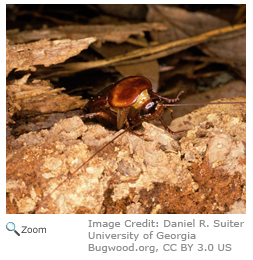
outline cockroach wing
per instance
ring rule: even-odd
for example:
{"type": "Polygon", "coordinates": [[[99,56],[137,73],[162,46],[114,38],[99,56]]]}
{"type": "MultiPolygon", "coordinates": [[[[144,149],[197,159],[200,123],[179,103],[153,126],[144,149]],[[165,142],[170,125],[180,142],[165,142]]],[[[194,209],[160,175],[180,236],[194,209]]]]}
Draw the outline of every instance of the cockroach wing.
{"type": "Polygon", "coordinates": [[[126,107],[133,105],[137,100],[140,94],[146,89],[152,89],[152,85],[150,81],[147,79],[143,77],[133,76],[134,77],[129,77],[124,79],[120,81],[113,87],[108,96],[108,101],[110,105],[110,106],[119,108],[126,107]]]}

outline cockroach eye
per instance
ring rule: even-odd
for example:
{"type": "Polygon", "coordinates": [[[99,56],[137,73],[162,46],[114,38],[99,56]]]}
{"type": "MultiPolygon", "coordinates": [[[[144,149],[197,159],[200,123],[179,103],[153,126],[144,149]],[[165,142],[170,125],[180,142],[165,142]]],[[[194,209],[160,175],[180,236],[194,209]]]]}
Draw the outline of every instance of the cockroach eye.
{"type": "Polygon", "coordinates": [[[157,104],[155,100],[153,100],[151,101],[146,104],[145,105],[140,111],[140,116],[143,116],[149,114],[153,114],[156,110],[156,108],[157,104]]]}

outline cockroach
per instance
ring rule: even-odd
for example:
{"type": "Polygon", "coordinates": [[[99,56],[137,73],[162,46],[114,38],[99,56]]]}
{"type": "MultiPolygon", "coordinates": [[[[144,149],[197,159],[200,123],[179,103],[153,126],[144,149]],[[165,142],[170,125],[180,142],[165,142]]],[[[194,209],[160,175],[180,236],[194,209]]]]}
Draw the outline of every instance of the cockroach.
{"type": "MultiPolygon", "coordinates": [[[[45,198],[50,196],[62,185],[67,181],[74,177],[79,170],[81,168],[94,158],[97,154],[118,138],[128,131],[136,135],[141,136],[133,131],[133,129],[144,121],[153,120],[160,120],[166,131],[173,135],[187,131],[188,130],[182,130],[175,132],[170,129],[165,122],[162,117],[165,108],[169,108],[172,116],[172,111],[169,107],[191,105],[206,105],[207,103],[183,104],[172,104],[179,101],[180,96],[186,91],[180,91],[176,98],[170,99],[162,96],[152,90],[152,84],[147,78],[139,76],[130,76],[110,85],[96,95],[95,97],[91,98],[85,108],[86,113],[80,117],[83,119],[87,119],[94,118],[106,126],[115,128],[119,130],[124,128],[125,130],[101,147],[89,158],[71,174],[68,174],[68,178],[63,181],[49,194],[45,198]]],[[[208,103],[214,105],[242,103],[246,102],[219,102],[215,103],[208,103]]]]}
{"type": "Polygon", "coordinates": [[[111,127],[115,127],[119,130],[125,128],[134,133],[131,126],[136,126],[142,123],[143,121],[159,119],[167,131],[174,134],[179,132],[174,132],[168,128],[162,117],[166,105],[162,102],[173,103],[179,100],[179,97],[186,91],[180,91],[180,92],[175,99],[169,99],[158,94],[152,91],[152,84],[147,78],[136,76],[132,76],[123,79],[109,86],[102,91],[94,98],[89,101],[86,108],[90,113],[80,116],[83,118],[94,118],[94,117],[104,125],[111,127]]]}

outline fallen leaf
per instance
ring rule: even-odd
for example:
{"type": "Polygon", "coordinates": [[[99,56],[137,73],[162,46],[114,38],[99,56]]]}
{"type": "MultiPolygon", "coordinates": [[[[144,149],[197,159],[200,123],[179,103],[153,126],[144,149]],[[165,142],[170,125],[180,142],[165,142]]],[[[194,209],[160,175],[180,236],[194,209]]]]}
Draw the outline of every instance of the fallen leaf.
{"type": "Polygon", "coordinates": [[[23,70],[30,70],[35,71],[36,69],[33,65],[40,65],[49,66],[55,64],[62,63],[70,57],[74,56],[78,54],[83,50],[88,48],[90,44],[96,41],[95,37],[88,38],[77,40],[54,40],[56,41],[42,40],[26,44],[10,45],[6,40],[6,77],[12,69],[16,69],[16,71],[23,70]]]}
{"type": "MultiPolygon", "coordinates": [[[[206,13],[198,12],[190,12],[180,8],[161,5],[148,5],[148,9],[147,20],[150,22],[161,22],[168,26],[168,30],[161,32],[151,32],[153,39],[161,43],[169,42],[194,36],[212,30],[224,27],[230,24],[226,21],[206,13]]],[[[234,67],[240,70],[245,78],[246,72],[246,31],[245,34],[237,36],[228,39],[224,38],[217,41],[209,42],[199,46],[203,52],[210,56],[218,57],[235,63],[234,67]]]]}
{"type": "Polygon", "coordinates": [[[152,22],[159,22],[163,23],[168,26],[168,30],[160,32],[151,32],[152,38],[160,43],[170,42],[178,40],[201,34],[209,31],[224,27],[229,26],[228,22],[208,14],[199,12],[190,12],[180,8],[168,6],[160,5],[148,5],[147,21],[152,22]]]}
{"type": "Polygon", "coordinates": [[[10,40],[11,44],[28,42],[43,39],[69,39],[76,40],[86,38],[91,36],[97,38],[98,42],[102,43],[107,41],[119,43],[125,42],[131,35],[136,35],[144,36],[144,31],[162,30],[166,30],[167,26],[160,23],[141,23],[137,24],[133,24],[117,25],[112,24],[106,25],[74,25],[62,26],[37,30],[25,31],[19,32],[19,29],[11,30],[7,31],[7,38],[10,40]]]}

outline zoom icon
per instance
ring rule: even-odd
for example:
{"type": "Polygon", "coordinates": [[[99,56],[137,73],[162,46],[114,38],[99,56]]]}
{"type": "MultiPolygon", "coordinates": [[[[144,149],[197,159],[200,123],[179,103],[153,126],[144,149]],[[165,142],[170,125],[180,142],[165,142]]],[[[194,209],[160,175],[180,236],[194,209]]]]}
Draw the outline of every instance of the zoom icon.
{"type": "Polygon", "coordinates": [[[8,222],[6,226],[6,229],[9,231],[14,231],[19,237],[20,235],[15,229],[15,224],[12,222],[8,222]]]}

